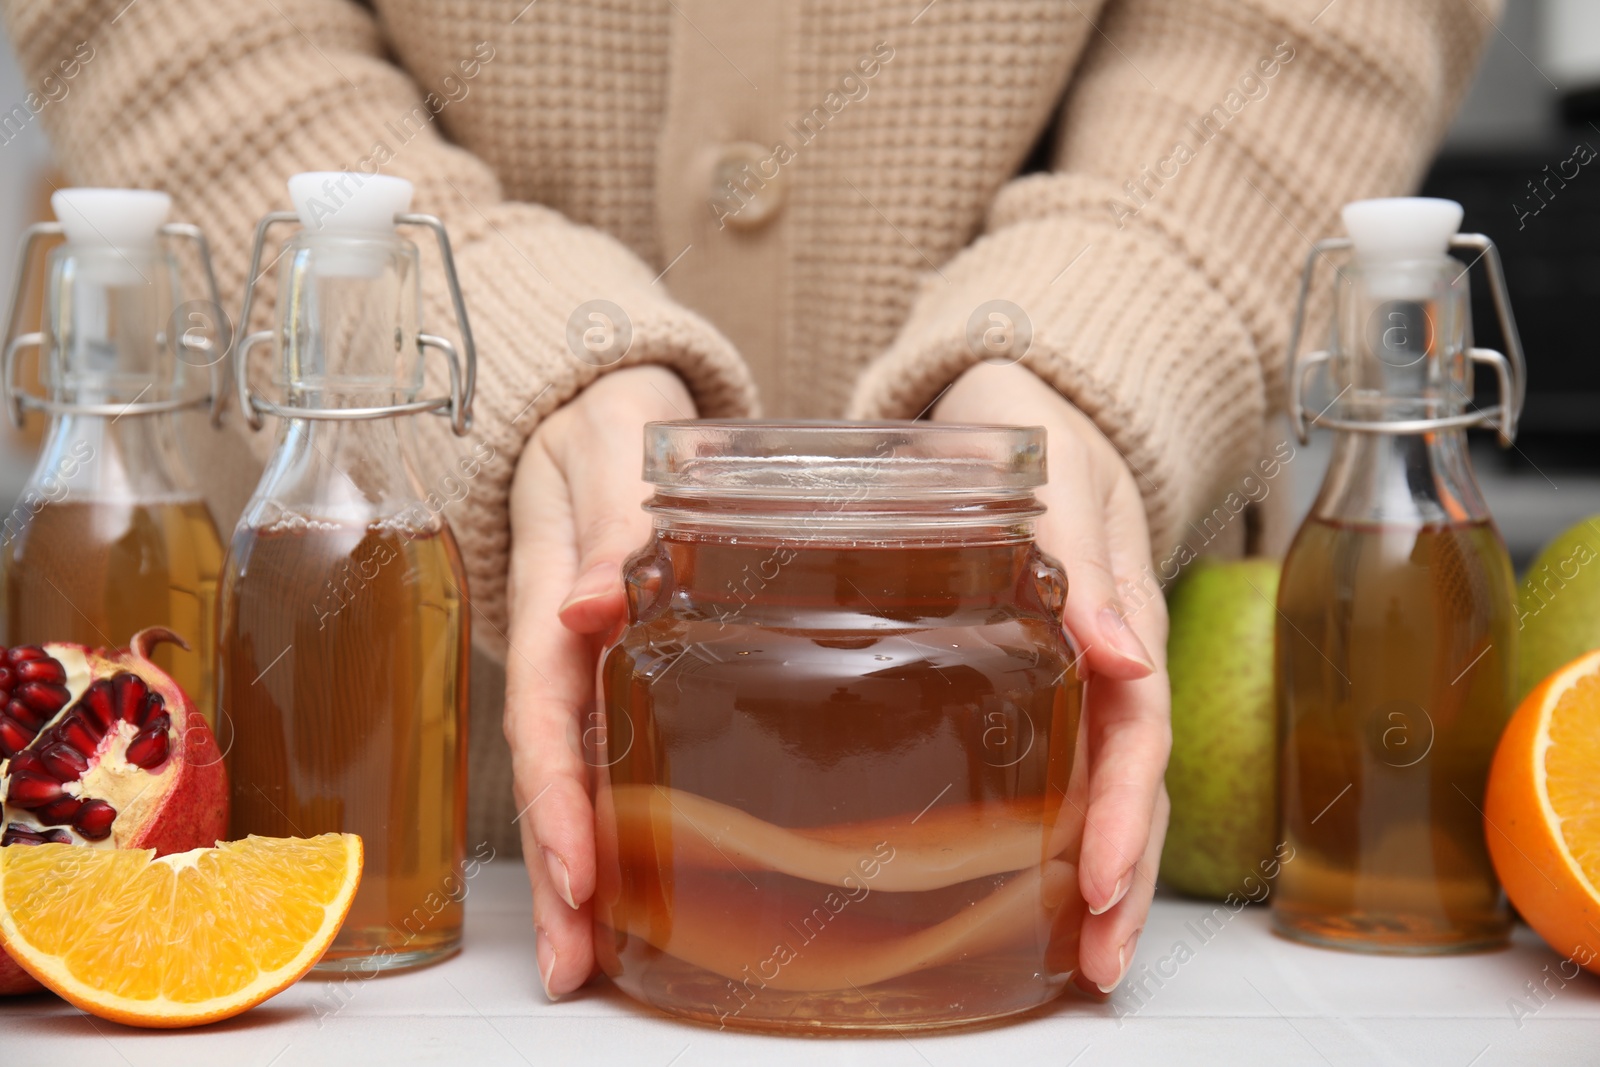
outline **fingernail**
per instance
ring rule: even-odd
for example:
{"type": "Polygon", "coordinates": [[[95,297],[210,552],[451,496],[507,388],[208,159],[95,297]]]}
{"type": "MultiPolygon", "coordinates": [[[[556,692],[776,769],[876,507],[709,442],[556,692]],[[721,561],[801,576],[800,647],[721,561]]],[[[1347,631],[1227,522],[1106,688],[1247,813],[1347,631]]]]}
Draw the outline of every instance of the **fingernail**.
{"type": "Polygon", "coordinates": [[[1155,664],[1148,650],[1135,632],[1128,625],[1124,614],[1112,607],[1108,606],[1101,609],[1098,616],[1101,636],[1112,648],[1125,658],[1140,664],[1152,673],[1155,669],[1155,664]]]}
{"type": "Polygon", "coordinates": [[[548,848],[541,848],[553,885],[561,899],[571,908],[577,909],[571,885],[570,875],[567,867],[558,854],[548,848]]]}
{"type": "Polygon", "coordinates": [[[542,927],[536,926],[536,953],[539,960],[539,969],[541,984],[547,999],[554,1001],[558,998],[551,992],[550,983],[557,961],[556,953],[549,940],[547,933],[542,927]]]}
{"type": "Polygon", "coordinates": [[[1114,991],[1126,975],[1129,963],[1138,939],[1142,931],[1142,927],[1134,931],[1118,950],[1119,968],[1118,974],[1115,980],[1108,984],[1096,983],[1102,993],[1108,994],[1114,991]]]}
{"type": "Polygon", "coordinates": [[[608,563],[601,563],[591,568],[578,578],[568,596],[558,609],[558,614],[564,613],[568,608],[580,603],[607,595],[612,589],[612,580],[617,571],[616,565],[608,563]]]}
{"type": "Polygon", "coordinates": [[[1091,915],[1101,915],[1108,911],[1121,901],[1131,886],[1132,870],[1124,874],[1116,885],[1110,898],[1104,905],[1098,908],[1090,907],[1089,911],[1091,915]]]}

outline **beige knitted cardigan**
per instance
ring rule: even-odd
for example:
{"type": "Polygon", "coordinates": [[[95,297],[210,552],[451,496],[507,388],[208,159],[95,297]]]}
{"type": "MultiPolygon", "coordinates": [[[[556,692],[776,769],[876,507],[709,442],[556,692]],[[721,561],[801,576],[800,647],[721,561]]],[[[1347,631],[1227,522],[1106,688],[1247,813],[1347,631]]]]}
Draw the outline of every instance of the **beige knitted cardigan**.
{"type": "MultiPolygon", "coordinates": [[[[1033,332],[1025,363],[1095,419],[1136,471],[1159,554],[1225,495],[1261,449],[1266,415],[1281,403],[1283,350],[1295,279],[1309,239],[1334,231],[1341,202],[1413,188],[1467,80],[1498,4],[1485,0],[428,0],[113,0],[5,0],[7,27],[35,88],[87,40],[94,54],[40,114],[71,183],[164,188],[215,243],[226,300],[238,307],[253,221],[286,203],[284,177],[307,168],[381,169],[417,182],[416,208],[443,216],[454,240],[481,361],[474,441],[454,442],[427,419],[428,455],[493,451],[450,514],[468,562],[477,635],[503,655],[508,485],[521,448],[538,421],[605,370],[568,348],[568,318],[586,300],[609,299],[632,321],[632,346],[617,366],[654,361],[679,372],[706,416],[756,412],[787,416],[918,416],[977,355],[967,336],[971,312],[993,298],[1022,307],[1033,332]],[[1048,171],[1016,178],[1031,153],[1048,171]]],[[[220,522],[235,520],[270,434],[244,449],[234,435],[194,451],[220,522]]],[[[425,320],[444,331],[451,316],[431,257],[425,320]]],[[[493,792],[505,802],[503,753],[494,754],[493,792]]],[[[499,733],[487,711],[475,736],[494,745],[499,733]]]]}

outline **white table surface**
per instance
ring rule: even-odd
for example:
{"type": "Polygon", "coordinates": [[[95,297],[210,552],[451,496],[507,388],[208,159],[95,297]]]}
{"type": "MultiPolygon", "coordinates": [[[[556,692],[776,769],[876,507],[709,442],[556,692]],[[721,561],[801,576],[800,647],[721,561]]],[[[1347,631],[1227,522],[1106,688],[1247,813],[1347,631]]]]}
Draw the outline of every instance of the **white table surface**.
{"type": "Polygon", "coordinates": [[[1561,963],[1528,929],[1519,927],[1510,950],[1476,956],[1422,959],[1365,956],[1313,949],[1272,937],[1264,908],[1246,908],[1203,942],[1194,930],[1210,906],[1176,898],[1158,898],[1129,971],[1132,981],[1158,966],[1171,978],[1146,980],[1143,1002],[1126,985],[1102,1005],[1068,993],[1050,1006],[1010,1024],[981,1031],[858,1039],[775,1038],[713,1029],[672,1020],[633,1003],[602,981],[552,1005],[544,999],[536,972],[528,887],[518,862],[488,863],[469,884],[466,947],[457,958],[421,971],[340,984],[308,979],[237,1019],[192,1031],[143,1031],[94,1020],[49,995],[0,1000],[0,1064],[133,1067],[442,1064],[681,1067],[709,1064],[869,1064],[875,1067],[940,1067],[975,1064],[1009,1067],[1091,1067],[1098,1064],[1471,1064],[1600,1064],[1600,979],[1586,974],[1559,986],[1537,1012],[1524,983],[1544,981],[1561,963]],[[1194,955],[1178,966],[1173,953],[1180,939],[1194,955]],[[1510,1005],[1520,1000],[1527,1008],[1519,1020],[1510,1005]]]}

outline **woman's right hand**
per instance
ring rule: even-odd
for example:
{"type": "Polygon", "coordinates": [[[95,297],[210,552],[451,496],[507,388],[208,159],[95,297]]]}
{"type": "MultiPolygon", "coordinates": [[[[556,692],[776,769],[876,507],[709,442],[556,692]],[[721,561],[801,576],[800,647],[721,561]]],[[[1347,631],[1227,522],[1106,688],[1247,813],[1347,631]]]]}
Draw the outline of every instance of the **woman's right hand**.
{"type": "Polygon", "coordinates": [[[596,863],[589,775],[582,742],[584,717],[592,710],[599,640],[626,617],[621,563],[648,540],[651,522],[640,507],[649,490],[640,477],[642,431],[647,422],[695,417],[693,401],[679,377],[661,367],[639,366],[608,373],[542,422],[518,461],[510,501],[512,543],[508,588],[510,624],[504,728],[512,753],[514,792],[524,856],[533,892],[539,974],[547,995],[554,998],[583,985],[594,966],[590,900],[595,886],[596,863]]]}

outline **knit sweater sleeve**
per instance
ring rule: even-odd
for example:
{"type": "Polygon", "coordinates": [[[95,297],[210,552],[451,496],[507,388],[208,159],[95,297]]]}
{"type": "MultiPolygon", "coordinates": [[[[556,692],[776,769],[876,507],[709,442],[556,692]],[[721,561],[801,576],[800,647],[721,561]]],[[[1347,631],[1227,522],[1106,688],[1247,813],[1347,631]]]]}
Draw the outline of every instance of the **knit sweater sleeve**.
{"type": "Polygon", "coordinates": [[[859,416],[911,416],[922,410],[985,351],[969,339],[969,316],[989,300],[1004,299],[1021,309],[1032,337],[1022,361],[1091,417],[1124,455],[1142,492],[1157,554],[1177,543],[1188,520],[1216,503],[1262,447],[1265,416],[1282,406],[1284,349],[1299,271],[1312,239],[1337,232],[1337,209],[1350,199],[1407,192],[1418,182],[1468,81],[1499,4],[1480,0],[1336,0],[1321,10],[1305,0],[1109,0],[1064,101],[1050,173],[1021,178],[1000,189],[982,236],[928,279],[899,337],[863,376],[852,409],[859,416]]]}
{"type": "MultiPolygon", "coordinates": [[[[79,60],[66,92],[40,111],[62,170],[73,184],[161,188],[174,195],[174,217],[201,225],[214,245],[225,306],[239,308],[254,222],[267,210],[289,207],[284,182],[289,174],[310,169],[380,170],[415,182],[414,210],[439,215],[449,229],[479,357],[473,442],[452,442],[439,419],[422,418],[426,454],[472,456],[467,498],[450,507],[485,642],[493,650],[506,619],[504,586],[509,542],[508,493],[515,462],[536,423],[608,369],[646,362],[668,365],[686,381],[703,416],[746,414],[755,400],[747,371],[723,335],[652,285],[656,272],[614,239],[538,205],[507,201],[488,165],[438,135],[428,92],[389,61],[371,11],[346,0],[6,0],[3,15],[31,85],[40,85],[64,61],[79,60]],[[631,319],[631,345],[619,360],[615,348],[579,359],[568,345],[568,319],[580,305],[596,297],[612,301],[631,319]]],[[[425,329],[452,334],[452,308],[429,236],[422,235],[425,329]]],[[[445,387],[438,361],[430,358],[429,388],[445,387]]],[[[257,296],[271,304],[275,287],[263,282],[257,296]]],[[[264,355],[254,377],[269,377],[264,355]]],[[[483,50],[462,62],[485,62],[483,50]]]]}

